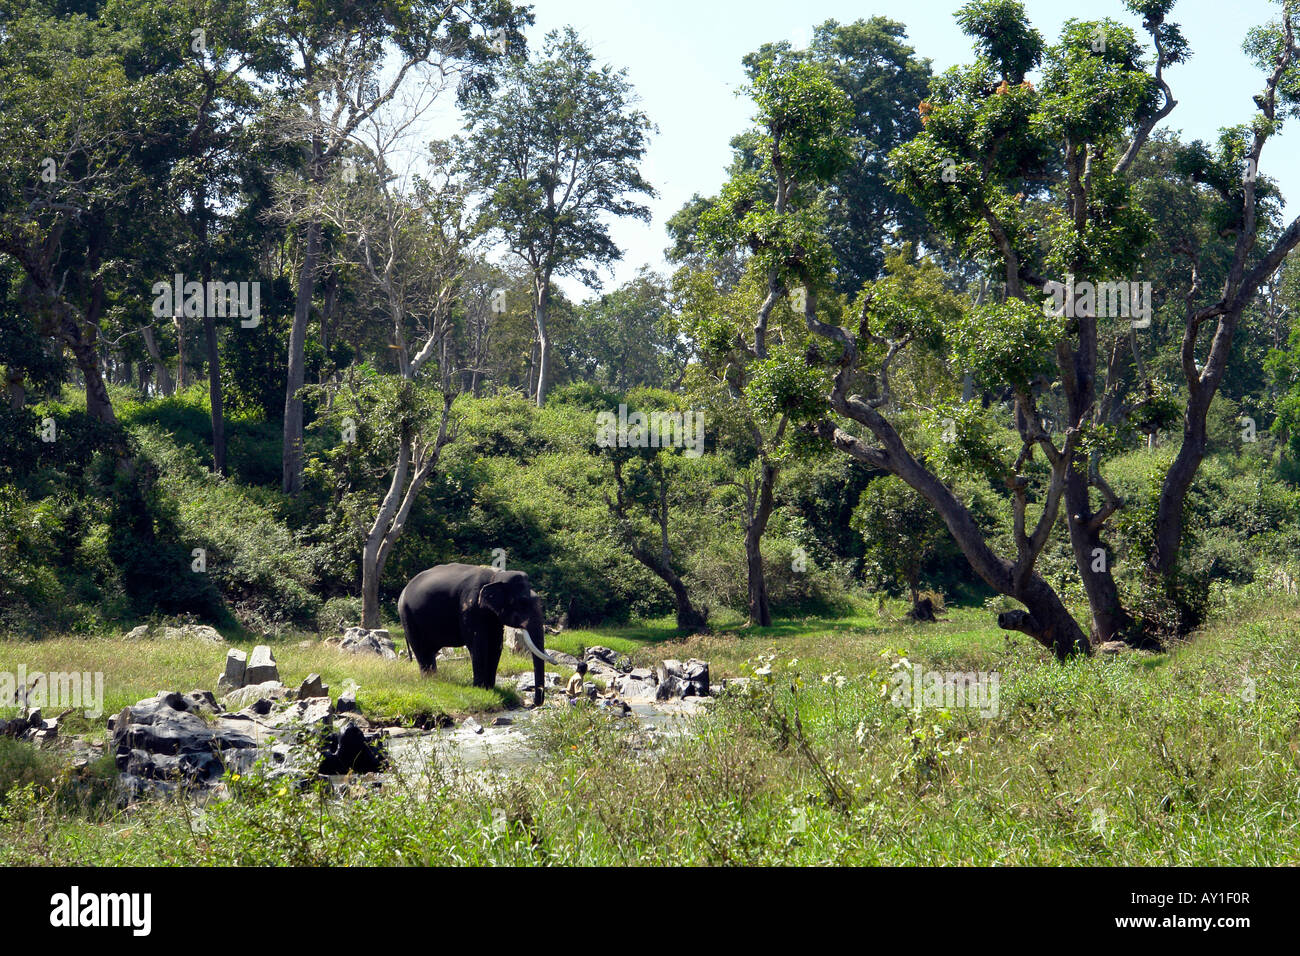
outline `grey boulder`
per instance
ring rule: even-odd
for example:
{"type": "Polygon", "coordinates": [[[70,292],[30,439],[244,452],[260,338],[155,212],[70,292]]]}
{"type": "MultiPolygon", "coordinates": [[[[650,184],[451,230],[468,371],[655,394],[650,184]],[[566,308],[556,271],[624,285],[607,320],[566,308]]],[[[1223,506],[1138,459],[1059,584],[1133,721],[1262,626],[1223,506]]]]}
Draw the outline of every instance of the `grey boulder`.
{"type": "Polygon", "coordinates": [[[672,659],[667,659],[660,662],[657,668],[658,687],[656,695],[657,699],[665,699],[690,696],[705,697],[709,696],[709,666],[707,662],[696,659],[691,659],[684,662],[672,659]]]}
{"type": "Polygon", "coordinates": [[[292,695],[292,691],[276,680],[253,684],[249,684],[224,696],[221,701],[229,710],[240,710],[253,704],[262,699],[269,701],[286,700],[292,695]]]}
{"type": "Polygon", "coordinates": [[[241,768],[251,764],[256,747],[253,737],[225,727],[212,728],[200,715],[209,708],[210,702],[204,698],[172,692],[160,694],[124,709],[115,719],[111,747],[127,787],[145,780],[164,780],[201,784],[215,782],[229,765],[241,768]]]}
{"type": "Polygon", "coordinates": [[[258,645],[254,649],[247,663],[244,678],[244,685],[254,685],[273,681],[277,683],[280,679],[277,665],[270,647],[266,645],[258,645]]]}
{"type": "Polygon", "coordinates": [[[345,630],[339,646],[343,651],[356,654],[364,653],[379,656],[387,660],[397,660],[395,645],[386,629],[377,629],[369,630],[359,627],[352,627],[345,630]]]}

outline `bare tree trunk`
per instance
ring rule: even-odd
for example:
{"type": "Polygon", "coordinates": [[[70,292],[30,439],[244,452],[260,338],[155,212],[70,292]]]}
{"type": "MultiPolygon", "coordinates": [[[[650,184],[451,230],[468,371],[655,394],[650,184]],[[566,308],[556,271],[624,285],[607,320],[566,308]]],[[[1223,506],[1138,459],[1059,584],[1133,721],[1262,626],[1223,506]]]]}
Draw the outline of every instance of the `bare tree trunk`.
{"type": "Polygon", "coordinates": [[[750,623],[765,627],[772,626],[761,548],[761,541],[774,509],[774,488],[779,470],[776,466],[762,461],[757,490],[751,493],[751,512],[746,523],[744,542],[747,566],[748,610],[750,623]]]}
{"type": "Polygon", "coordinates": [[[204,323],[207,357],[213,443],[213,472],[222,476],[226,476],[226,442],[223,393],[220,375],[220,365],[217,330],[214,317],[205,315],[204,323]]]}
{"type": "MultiPolygon", "coordinates": [[[[367,533],[362,554],[362,626],[371,629],[378,628],[380,620],[379,595],[381,577],[386,556],[384,545],[391,531],[392,523],[399,510],[404,496],[409,494],[406,487],[411,461],[411,439],[404,430],[398,452],[398,456],[390,486],[367,533]]],[[[415,481],[420,479],[418,470],[415,481]]]]}
{"type": "Polygon", "coordinates": [[[10,407],[13,412],[21,412],[25,406],[26,397],[25,382],[25,377],[21,369],[10,367],[7,372],[7,386],[10,407]]]}
{"type": "Polygon", "coordinates": [[[668,563],[659,559],[653,552],[634,544],[632,550],[633,556],[662,580],[669,588],[673,595],[677,627],[684,632],[694,633],[707,629],[707,614],[694,607],[684,583],[668,563]]]}
{"type": "MultiPolygon", "coordinates": [[[[1068,530],[1076,565],[1089,603],[1092,644],[1103,643],[1123,637],[1132,620],[1122,605],[1113,573],[1113,556],[1102,543],[1101,533],[1105,520],[1114,510],[1105,504],[1099,512],[1093,512],[1090,489],[1095,482],[1109,494],[1109,489],[1091,463],[1072,462],[1066,470],[1064,495],[1068,530]]],[[[1096,325],[1094,317],[1079,317],[1080,348],[1072,355],[1073,369],[1063,369],[1063,377],[1067,399],[1067,415],[1071,427],[1082,429],[1089,425],[1096,409],[1096,325]]]]}
{"type": "Polygon", "coordinates": [[[1091,654],[1091,647],[1088,638],[1053,589],[1029,566],[1014,564],[996,554],[988,544],[973,516],[957,497],[908,452],[891,426],[871,409],[846,404],[840,386],[844,379],[841,374],[834,397],[836,410],[846,414],[851,410],[861,417],[884,447],[873,447],[825,421],[817,427],[818,433],[858,460],[893,473],[926,498],[943,520],[974,571],[997,592],[1020,601],[1027,609],[1001,613],[998,617],[999,627],[1026,633],[1063,660],[1077,654],[1091,654]]]}
{"type": "Polygon", "coordinates": [[[302,487],[304,447],[304,409],[300,391],[305,381],[305,342],[307,327],[315,285],[315,271],[319,252],[321,229],[319,222],[314,219],[308,223],[293,322],[290,335],[283,436],[282,490],[285,494],[297,495],[302,487]]]}
{"type": "Polygon", "coordinates": [[[173,318],[173,323],[177,331],[178,353],[177,388],[182,391],[188,386],[189,382],[187,367],[186,346],[187,331],[183,309],[179,308],[173,318]]]}
{"type": "Polygon", "coordinates": [[[64,323],[64,339],[72,352],[78,368],[84,377],[86,395],[87,413],[91,418],[109,424],[116,425],[117,421],[100,367],[96,350],[93,343],[88,342],[81,337],[80,329],[76,328],[76,320],[69,316],[64,323]]]}
{"type": "Polygon", "coordinates": [[[166,397],[172,395],[174,390],[173,382],[166,364],[162,357],[151,325],[147,325],[142,330],[142,337],[154,368],[155,387],[159,395],[166,397]]]}
{"type": "Polygon", "coordinates": [[[1027,610],[1004,612],[997,615],[1000,628],[1021,631],[1053,650],[1058,659],[1063,660],[1078,653],[1091,654],[1091,647],[1077,622],[1050,586],[1036,572],[1023,586],[1012,589],[1010,595],[1025,604],[1027,610]]]}
{"type": "Polygon", "coordinates": [[[363,550],[362,575],[362,597],[363,605],[361,626],[368,629],[375,629],[381,626],[379,597],[381,572],[378,566],[378,540],[372,545],[368,539],[363,550]]]}
{"type": "Polygon", "coordinates": [[[654,469],[658,485],[657,511],[652,514],[659,527],[659,551],[639,540],[627,513],[628,506],[622,460],[617,457],[612,461],[617,496],[611,499],[607,493],[604,498],[616,524],[616,533],[628,547],[633,557],[663,580],[673,594],[676,612],[677,627],[681,630],[694,633],[707,630],[707,610],[695,609],[684,583],[674,568],[669,535],[669,496],[668,480],[661,467],[656,464],[654,469]]]}
{"type": "Polygon", "coordinates": [[[338,276],[337,271],[331,270],[325,284],[324,295],[320,317],[320,339],[322,353],[328,354],[332,330],[332,320],[336,305],[338,288],[338,276]]]}
{"type": "Polygon", "coordinates": [[[453,395],[448,391],[444,396],[444,406],[438,434],[432,446],[416,449],[407,430],[403,432],[393,476],[388,490],[366,535],[362,557],[362,626],[373,629],[380,625],[380,581],[389,556],[404,530],[411,509],[423,486],[438,464],[442,448],[455,437],[450,427],[453,395]]]}
{"type": "Polygon", "coordinates": [[[747,529],[744,542],[746,555],[748,592],[748,611],[750,624],[765,627],[771,626],[771,616],[765,582],[765,575],[760,545],[761,535],[747,529]]]}
{"type": "Polygon", "coordinates": [[[1066,478],[1065,500],[1071,543],[1076,565],[1082,580],[1089,605],[1091,620],[1091,639],[1094,644],[1114,640],[1123,636],[1132,620],[1123,607],[1113,574],[1112,555],[1102,542],[1100,525],[1095,522],[1090,503],[1088,478],[1071,467],[1066,478]]]}
{"type": "Polygon", "coordinates": [[[1183,526],[1183,512],[1187,494],[1208,449],[1207,411],[1214,392],[1207,387],[1189,396],[1184,416],[1183,441],[1174,461],[1166,475],[1157,509],[1155,532],[1155,545],[1152,567],[1161,576],[1170,576],[1175,569],[1181,545],[1183,526]]]}
{"type": "Polygon", "coordinates": [[[541,407],[545,404],[549,383],[551,346],[547,324],[550,296],[549,274],[542,278],[536,290],[535,313],[535,323],[538,339],[538,357],[536,391],[536,406],[541,407]]]}
{"type": "Polygon", "coordinates": [[[536,391],[536,405],[541,408],[545,403],[548,390],[548,381],[550,365],[551,346],[546,326],[546,317],[544,311],[539,310],[537,321],[538,325],[538,357],[536,391]]]}

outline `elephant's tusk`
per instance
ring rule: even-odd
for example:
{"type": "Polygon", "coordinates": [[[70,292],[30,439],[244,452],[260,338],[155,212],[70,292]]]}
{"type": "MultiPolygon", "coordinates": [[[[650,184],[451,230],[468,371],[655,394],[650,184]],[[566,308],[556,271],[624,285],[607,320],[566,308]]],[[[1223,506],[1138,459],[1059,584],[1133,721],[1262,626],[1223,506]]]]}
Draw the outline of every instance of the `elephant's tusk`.
{"type": "Polygon", "coordinates": [[[536,647],[531,640],[526,629],[520,629],[524,642],[533,655],[555,666],[560,666],[558,661],[536,647]]]}

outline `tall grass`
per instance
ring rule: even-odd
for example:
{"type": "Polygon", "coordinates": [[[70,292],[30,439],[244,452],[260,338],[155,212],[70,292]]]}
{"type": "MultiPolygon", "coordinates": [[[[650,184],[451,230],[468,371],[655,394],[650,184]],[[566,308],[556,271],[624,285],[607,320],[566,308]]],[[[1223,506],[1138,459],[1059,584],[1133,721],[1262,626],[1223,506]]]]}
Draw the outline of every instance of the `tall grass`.
{"type": "MultiPolygon", "coordinates": [[[[341,799],[320,788],[306,793],[256,775],[233,782],[231,798],[197,811],[190,800],[148,803],[117,813],[66,813],[32,782],[11,790],[0,813],[0,861],[94,864],[867,864],[1283,864],[1300,862],[1300,613],[1275,606],[1215,622],[1189,643],[1160,656],[1128,655],[1057,664],[1025,640],[1008,638],[962,615],[933,629],[862,620],[860,626],[698,638],[684,645],[656,641],[654,632],[621,638],[634,656],[712,656],[720,672],[739,673],[748,659],[762,665],[749,693],[723,698],[694,721],[692,734],[660,743],[593,708],[563,708],[546,715],[536,738],[545,749],[539,763],[523,773],[471,773],[444,758],[414,776],[341,799]],[[904,667],[997,672],[1000,692],[997,715],[983,718],[975,710],[897,707],[889,700],[890,676],[904,667]]],[[[614,647],[617,634],[570,635],[554,644],[602,642],[614,647]]]]}

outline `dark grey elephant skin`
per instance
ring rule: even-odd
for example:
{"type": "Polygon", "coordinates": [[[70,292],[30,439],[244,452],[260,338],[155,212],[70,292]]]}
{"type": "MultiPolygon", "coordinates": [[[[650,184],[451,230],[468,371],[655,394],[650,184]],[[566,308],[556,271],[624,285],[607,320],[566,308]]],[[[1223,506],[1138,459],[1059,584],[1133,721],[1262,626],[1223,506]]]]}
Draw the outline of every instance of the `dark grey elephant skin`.
{"type": "Polygon", "coordinates": [[[405,587],[399,599],[398,608],[410,652],[424,673],[435,673],[437,652],[444,647],[467,646],[471,657],[474,687],[493,688],[501,654],[505,625],[522,629],[532,650],[535,682],[534,703],[542,704],[543,662],[556,663],[544,651],[542,604],[523,571],[499,571],[490,567],[459,564],[438,565],[417,575],[405,587]]]}

